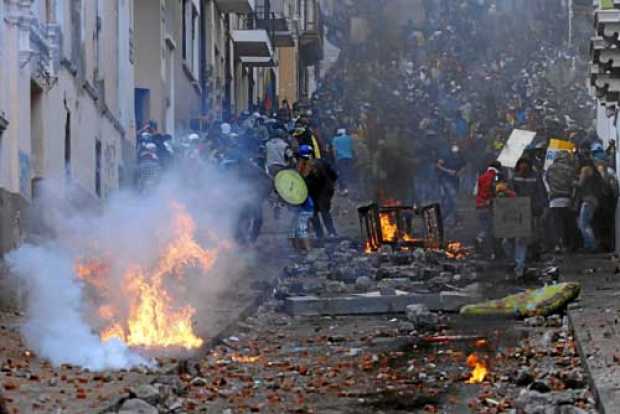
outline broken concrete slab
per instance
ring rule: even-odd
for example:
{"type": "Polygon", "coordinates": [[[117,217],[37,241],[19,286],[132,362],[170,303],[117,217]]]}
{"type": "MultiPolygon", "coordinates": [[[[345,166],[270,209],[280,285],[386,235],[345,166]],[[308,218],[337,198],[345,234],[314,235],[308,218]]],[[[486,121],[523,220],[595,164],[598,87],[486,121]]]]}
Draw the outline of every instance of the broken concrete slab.
{"type": "Polygon", "coordinates": [[[405,313],[408,305],[415,304],[422,304],[432,311],[458,312],[463,305],[475,303],[481,298],[459,292],[458,295],[444,292],[431,294],[411,293],[401,295],[352,295],[324,298],[313,296],[304,296],[290,297],[285,300],[284,309],[288,314],[301,316],[338,315],[386,314],[397,313],[405,313]]]}

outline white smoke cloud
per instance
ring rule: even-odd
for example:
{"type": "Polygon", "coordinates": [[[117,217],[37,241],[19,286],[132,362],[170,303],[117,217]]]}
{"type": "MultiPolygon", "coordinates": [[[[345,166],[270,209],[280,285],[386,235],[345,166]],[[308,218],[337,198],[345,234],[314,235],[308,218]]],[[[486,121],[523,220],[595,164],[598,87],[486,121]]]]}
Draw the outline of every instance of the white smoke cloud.
{"type": "MultiPolygon", "coordinates": [[[[121,369],[149,363],[148,359],[134,352],[118,340],[102,342],[98,334],[102,322],[97,315],[97,298],[93,296],[93,288],[77,277],[73,268],[79,260],[105,258],[110,269],[105,285],[109,288],[119,309],[127,309],[126,298],[119,294],[126,268],[133,263],[147,267],[157,260],[157,251],[173,237],[172,212],[174,203],[182,205],[194,220],[196,226],[195,239],[207,249],[215,247],[224,240],[231,241],[237,215],[242,204],[250,199],[253,187],[236,178],[206,167],[188,175],[177,171],[167,174],[159,185],[148,194],[139,195],[133,192],[119,192],[110,198],[102,210],[96,211],[67,204],[72,198],[65,187],[57,182],[49,180],[44,184],[42,198],[34,205],[39,227],[45,229],[47,241],[38,245],[27,244],[10,253],[7,258],[13,273],[25,287],[27,320],[22,331],[27,346],[54,365],[71,364],[94,370],[121,369]]],[[[209,315],[204,314],[205,303],[217,296],[227,284],[239,282],[234,276],[243,273],[250,261],[248,256],[240,258],[238,251],[219,255],[213,271],[205,275],[190,269],[184,280],[184,285],[175,281],[172,292],[176,303],[180,306],[190,304],[198,310],[195,320],[198,324],[208,324],[209,315]]]]}
{"type": "Polygon", "coordinates": [[[82,287],[76,280],[73,270],[73,261],[70,255],[51,246],[38,246],[26,245],[8,255],[7,260],[15,273],[25,282],[28,293],[27,321],[22,330],[25,340],[35,353],[48,359],[53,365],[68,364],[77,365],[95,371],[107,369],[117,369],[150,364],[146,359],[128,350],[126,346],[116,339],[103,344],[83,318],[84,306],[82,287]]]}

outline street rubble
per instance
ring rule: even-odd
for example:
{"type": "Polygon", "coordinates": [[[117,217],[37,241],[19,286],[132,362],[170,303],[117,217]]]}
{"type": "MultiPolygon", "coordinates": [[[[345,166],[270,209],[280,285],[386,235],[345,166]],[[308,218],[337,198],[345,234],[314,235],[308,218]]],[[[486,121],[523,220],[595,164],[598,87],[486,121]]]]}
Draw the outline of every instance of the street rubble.
{"type": "MultiPolygon", "coordinates": [[[[396,290],[439,292],[445,291],[472,292],[477,296],[485,295],[482,263],[473,258],[450,258],[451,252],[416,250],[409,252],[363,254],[351,243],[343,242],[328,249],[317,249],[284,269],[271,298],[247,319],[238,322],[233,332],[205,354],[183,361],[170,360],[162,367],[149,373],[148,382],[126,387],[105,412],[129,414],[214,412],[227,414],[256,412],[337,413],[395,413],[399,412],[569,414],[596,413],[595,404],[566,318],[560,315],[540,316],[521,320],[467,318],[455,313],[432,312],[424,305],[410,304],[402,314],[294,316],[283,312],[287,296],[309,294],[323,297],[376,291],[391,294],[396,290]]],[[[6,389],[7,398],[11,398],[12,390],[6,389]]]]}

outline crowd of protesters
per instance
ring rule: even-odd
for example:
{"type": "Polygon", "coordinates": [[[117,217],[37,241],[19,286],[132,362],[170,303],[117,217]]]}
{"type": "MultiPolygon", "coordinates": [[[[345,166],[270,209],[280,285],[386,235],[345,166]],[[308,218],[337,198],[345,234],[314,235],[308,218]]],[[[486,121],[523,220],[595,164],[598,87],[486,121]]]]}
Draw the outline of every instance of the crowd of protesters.
{"type": "MultiPolygon", "coordinates": [[[[279,172],[286,169],[294,169],[303,177],[309,194],[307,201],[300,207],[288,207],[293,211],[292,236],[299,248],[306,249],[310,246],[310,233],[312,228],[317,239],[334,238],[338,236],[331,212],[333,198],[338,188],[343,196],[347,197],[352,174],[353,140],[345,128],[338,128],[329,136],[320,136],[308,104],[296,103],[291,108],[284,100],[276,112],[268,112],[262,107],[253,108],[256,112],[244,112],[234,119],[212,124],[210,130],[199,133],[192,132],[185,136],[173,137],[157,133],[157,127],[151,123],[140,133],[138,141],[138,175],[143,170],[148,172],[148,177],[138,177],[138,182],[152,178],[152,169],[140,169],[142,154],[150,155],[147,160],[150,167],[154,162],[160,162],[162,169],[179,160],[182,167],[199,168],[199,164],[204,163],[233,172],[251,185],[257,194],[252,212],[256,221],[262,223],[262,205],[271,198],[275,218],[279,219],[283,204],[270,195],[273,189],[273,181],[279,172]]],[[[139,185],[145,192],[149,189],[139,185]]]]}
{"type": "MultiPolygon", "coordinates": [[[[337,235],[329,210],[336,190],[355,199],[397,200],[405,204],[423,205],[441,203],[444,223],[455,229],[461,221],[457,200],[475,192],[482,225],[481,244],[514,257],[518,275],[524,272],[526,258],[548,248],[571,250],[582,247],[592,252],[614,246],[610,222],[615,213],[616,185],[614,181],[615,147],[608,137],[598,137],[594,128],[596,104],[583,82],[587,64],[587,48],[582,44],[568,44],[566,32],[553,29],[569,12],[562,2],[528,2],[528,7],[519,7],[518,2],[493,0],[425,1],[425,18],[390,31],[383,13],[377,13],[377,0],[339,3],[334,13],[325,17],[328,39],[342,50],[338,59],[322,77],[314,94],[291,105],[286,101],[268,107],[260,104],[228,122],[214,125],[208,136],[210,151],[220,157],[255,159],[272,178],[284,168],[296,168],[306,178],[312,201],[302,213],[310,215],[317,237],[337,235]],[[491,207],[496,197],[530,196],[534,228],[545,229],[530,240],[507,240],[491,243],[491,207]],[[514,129],[534,131],[537,137],[514,169],[508,170],[494,162],[514,129]],[[578,151],[561,153],[551,165],[544,165],[547,145],[552,137],[572,142],[578,151]],[[368,35],[362,40],[350,37],[350,23],[354,17],[365,19],[368,35]]],[[[297,233],[309,233],[301,219],[297,233]]]]}
{"type": "MultiPolygon", "coordinates": [[[[514,257],[516,274],[523,275],[527,257],[537,256],[544,250],[571,251],[582,248],[588,251],[611,250],[614,246],[613,228],[618,189],[615,180],[615,144],[612,138],[599,136],[595,130],[596,102],[590,95],[585,83],[589,58],[586,34],[572,33],[582,43],[569,43],[567,31],[557,30],[558,22],[567,22],[571,15],[567,4],[559,2],[529,2],[525,5],[510,1],[443,1],[425,2],[426,18],[423,23],[411,21],[396,34],[390,34],[382,13],[363,12],[376,9],[359,6],[363,1],[338,9],[329,26],[328,38],[343,49],[339,61],[327,74],[315,98],[325,125],[344,124],[354,131],[358,147],[356,164],[360,181],[371,179],[369,197],[380,199],[385,192],[407,204],[441,203],[445,225],[459,224],[460,219],[456,205],[460,194],[475,194],[484,235],[491,234],[493,200],[497,197],[530,197],[532,226],[536,230],[529,240],[502,240],[492,243],[494,237],[482,237],[481,244],[494,247],[493,252],[514,257]],[[533,131],[537,136],[514,168],[504,168],[495,161],[515,128],[533,131]],[[355,43],[340,31],[352,17],[364,18],[370,32],[364,41],[355,43]],[[549,141],[554,138],[572,143],[577,150],[561,152],[553,163],[545,162],[549,141]]],[[[581,22],[575,19],[574,26],[590,30],[589,14],[581,22]]]]}
{"type": "Polygon", "coordinates": [[[478,179],[476,203],[481,225],[478,241],[482,250],[493,257],[503,253],[514,260],[516,276],[525,275],[528,257],[538,257],[542,251],[554,250],[557,254],[581,250],[592,253],[615,250],[615,215],[619,189],[615,171],[615,149],[613,144],[605,151],[600,143],[583,142],[575,151],[560,151],[545,171],[532,160],[536,158],[530,155],[519,159],[514,170],[505,169],[498,161],[493,161],[478,179]],[[494,238],[493,219],[495,199],[504,197],[529,197],[531,212],[531,236],[507,240],[494,238]]]}

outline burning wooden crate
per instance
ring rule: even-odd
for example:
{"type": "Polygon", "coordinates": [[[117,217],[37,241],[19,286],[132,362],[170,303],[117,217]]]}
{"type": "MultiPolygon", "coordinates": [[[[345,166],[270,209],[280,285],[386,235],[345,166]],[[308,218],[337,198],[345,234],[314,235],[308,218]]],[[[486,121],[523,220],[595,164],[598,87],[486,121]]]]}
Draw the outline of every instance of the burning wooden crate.
{"type": "Polygon", "coordinates": [[[423,207],[419,209],[407,206],[380,206],[374,203],[369,205],[358,208],[362,237],[366,250],[371,251],[376,250],[383,245],[390,245],[394,247],[412,247],[441,248],[443,244],[443,230],[440,206],[436,204],[423,207]],[[414,226],[417,221],[422,226],[414,226]]]}

